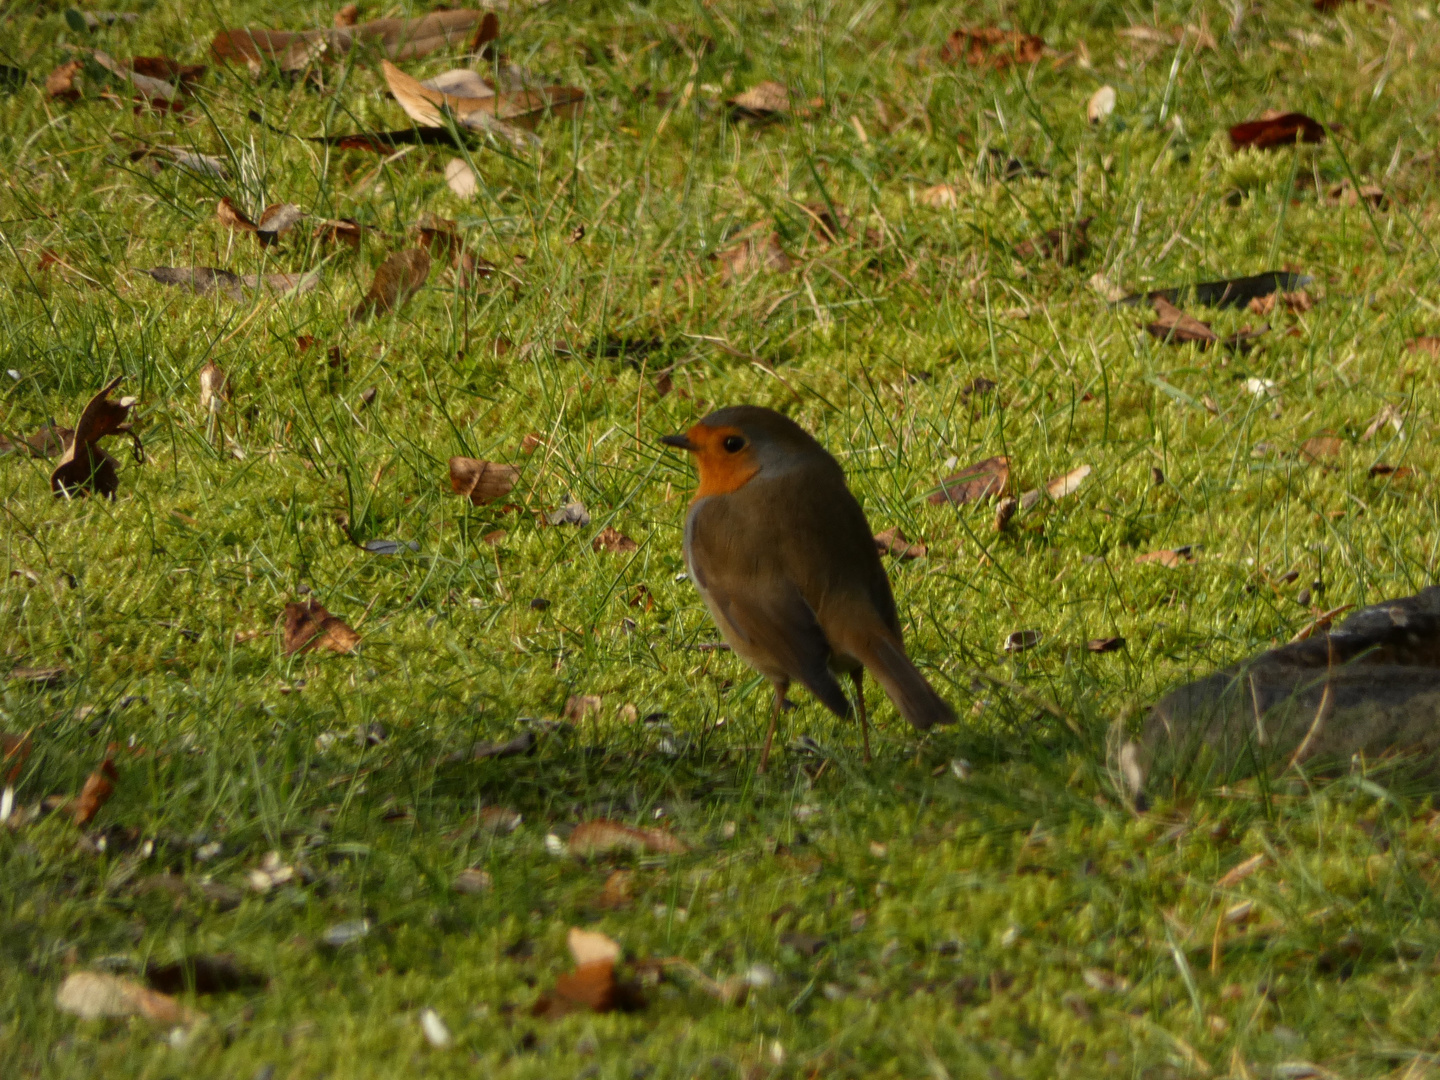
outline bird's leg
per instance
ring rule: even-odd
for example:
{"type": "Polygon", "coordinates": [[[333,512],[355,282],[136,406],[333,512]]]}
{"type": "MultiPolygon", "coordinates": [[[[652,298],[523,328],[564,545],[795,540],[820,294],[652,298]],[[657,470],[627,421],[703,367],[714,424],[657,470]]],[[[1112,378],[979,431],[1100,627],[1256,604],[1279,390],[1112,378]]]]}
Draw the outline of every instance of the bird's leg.
{"type": "Polygon", "coordinates": [[[854,684],[856,703],[859,715],[862,731],[864,762],[868,764],[872,761],[869,736],[869,726],[864,697],[863,682],[863,669],[851,672],[854,684]]]}
{"type": "Polygon", "coordinates": [[[774,689],[774,704],[757,772],[762,774],[766,772],[773,738],[780,713],[787,703],[785,696],[788,685],[775,684],[774,689]]]}

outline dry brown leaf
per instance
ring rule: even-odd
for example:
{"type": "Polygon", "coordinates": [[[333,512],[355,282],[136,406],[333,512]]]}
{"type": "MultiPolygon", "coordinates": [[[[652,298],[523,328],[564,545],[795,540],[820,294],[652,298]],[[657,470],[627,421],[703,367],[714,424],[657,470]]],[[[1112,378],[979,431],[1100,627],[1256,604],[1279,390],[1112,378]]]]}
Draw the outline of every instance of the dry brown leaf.
{"type": "Polygon", "coordinates": [[[922,543],[913,543],[907,540],[897,525],[875,535],[874,539],[879,551],[900,559],[912,559],[924,557],[927,553],[927,547],[922,543]]]}
{"type": "Polygon", "coordinates": [[[598,695],[571,695],[567,699],[563,714],[566,719],[573,722],[581,722],[589,716],[598,716],[602,707],[602,697],[598,695]]]}
{"type": "Polygon", "coordinates": [[[229,197],[222,197],[217,204],[216,217],[221,224],[233,230],[237,229],[254,233],[256,229],[256,225],[251,219],[238,209],[229,197]]]}
{"type": "Polygon", "coordinates": [[[639,546],[634,540],[610,526],[606,526],[592,541],[592,550],[599,552],[607,552],[624,554],[636,551],[639,546]]]}
{"type": "Polygon", "coordinates": [[[422,213],[411,230],[417,239],[417,246],[427,249],[434,258],[447,259],[461,247],[461,240],[456,221],[427,212],[422,213]]]}
{"type": "Polygon", "coordinates": [[[1215,887],[1221,889],[1233,887],[1250,876],[1264,865],[1268,860],[1266,855],[1262,853],[1250,857],[1235,866],[1216,881],[1215,887]]]}
{"type": "Polygon", "coordinates": [[[222,269],[210,267],[156,267],[143,271],[161,284],[181,287],[202,296],[218,292],[233,300],[244,301],[247,291],[263,288],[286,294],[297,294],[311,291],[319,284],[320,272],[316,270],[301,274],[282,273],[238,275],[222,269]]]}
{"type": "Polygon", "coordinates": [[[361,643],[360,635],[341,619],[331,614],[315,599],[304,602],[286,604],[284,612],[283,649],[285,656],[322,649],[343,654],[351,653],[361,643]]]}
{"type": "Polygon", "coordinates": [[[268,59],[277,61],[284,70],[298,70],[322,54],[344,55],[360,44],[375,44],[391,59],[411,59],[424,56],[447,46],[465,44],[473,29],[482,24],[488,14],[475,10],[439,11],[414,19],[381,19],[353,26],[292,32],[257,29],[223,30],[216,34],[211,46],[212,54],[221,61],[243,61],[255,69],[268,59]]]}
{"type": "Polygon", "coordinates": [[[1414,470],[1408,466],[1394,466],[1387,463],[1375,463],[1369,470],[1369,474],[1372,478],[1383,477],[1398,480],[1413,476],[1414,470]]]}
{"type": "Polygon", "coordinates": [[[186,65],[167,57],[137,56],[131,59],[129,67],[133,72],[153,79],[165,81],[176,85],[183,90],[188,89],[204,75],[207,70],[206,65],[186,65]]]}
{"type": "Polygon", "coordinates": [[[1113,652],[1124,648],[1126,642],[1125,638],[1116,636],[1092,639],[1087,642],[1087,650],[1093,653],[1102,654],[1113,652]]]}
{"type": "Polygon", "coordinates": [[[951,33],[942,47],[941,58],[947,64],[965,63],[973,67],[990,67],[1001,69],[1017,64],[1030,64],[1039,60],[1045,52],[1044,41],[1040,37],[1019,32],[990,27],[960,28],[951,33]]]}
{"type": "Polygon", "coordinates": [[[211,413],[220,413],[229,397],[228,380],[223,370],[211,360],[199,371],[199,402],[202,412],[211,413]]]}
{"type": "Polygon", "coordinates": [[[772,80],[766,80],[731,98],[726,102],[735,118],[761,121],[775,119],[789,115],[792,109],[789,91],[785,85],[772,80]]]}
{"type": "Polygon", "coordinates": [[[337,28],[353,27],[357,25],[359,11],[357,3],[347,3],[338,10],[333,18],[333,26],[337,28]]]}
{"type": "Polygon", "coordinates": [[[1307,439],[1300,448],[1300,459],[1307,463],[1313,463],[1338,457],[1343,449],[1344,444],[1342,439],[1332,433],[1325,432],[1307,439]]]}
{"type": "Polygon", "coordinates": [[[50,458],[65,451],[73,440],[74,434],[73,429],[46,424],[24,440],[26,446],[33,457],[50,458]]]}
{"type": "Polygon", "coordinates": [[[1407,351],[1413,353],[1426,352],[1433,356],[1440,357],[1440,336],[1422,336],[1411,340],[1407,345],[1407,351]]]}
{"type": "Polygon", "coordinates": [[[1057,501],[1074,493],[1091,473],[1093,469],[1088,465],[1082,465],[1061,476],[1053,478],[1047,482],[1046,489],[1050,498],[1057,501]]]}
{"type": "Polygon", "coordinates": [[[1136,556],[1135,563],[1156,563],[1168,568],[1175,568],[1193,563],[1195,559],[1192,547],[1187,545],[1174,549],[1163,549],[1136,556]]]}
{"type": "Polygon", "coordinates": [[[1178,344],[1195,343],[1202,349],[1220,340],[1207,324],[1185,313],[1164,298],[1157,296],[1151,301],[1158,316],[1157,320],[1146,325],[1146,329],[1151,335],[1168,343],[1178,344]]]}
{"type": "Polygon", "coordinates": [[[645,1003],[636,986],[617,979],[615,969],[622,955],[619,944],[602,933],[572,927],[566,941],[576,964],[576,970],[557,979],[554,997],[542,996],[531,1009],[532,1015],[553,1019],[579,1008],[587,1008],[599,1013],[617,1010],[632,1011],[643,1007],[645,1003]]]}
{"type": "Polygon", "coordinates": [[[570,853],[580,857],[591,857],[619,852],[673,854],[685,854],[690,849],[673,834],[660,829],[631,827],[615,821],[598,819],[579,824],[569,837],[568,846],[570,853]]]}
{"type": "Polygon", "coordinates": [[[91,399],[78,419],[73,440],[50,476],[51,490],[58,496],[73,496],[92,492],[112,498],[118,489],[119,481],[115,459],[98,446],[98,440],[111,435],[129,432],[128,418],[137,401],[132,396],[110,401],[109,394],[122,382],[123,376],[117,376],[91,399]]]}
{"type": "Polygon", "coordinates": [[[382,314],[393,311],[402,305],[424,285],[430,271],[431,261],[429,254],[421,248],[412,248],[390,254],[376,271],[375,276],[367,293],[355,310],[352,319],[358,319],[370,313],[382,314]]]}
{"type": "Polygon", "coordinates": [[[1363,202],[1378,210],[1387,210],[1389,201],[1383,188],[1373,184],[1362,184],[1358,191],[1348,178],[1332,186],[1326,191],[1326,201],[1331,205],[1345,207],[1356,207],[1363,202]]]}
{"type": "Polygon", "coordinates": [[[170,996],[119,976],[95,972],[72,972],[57,991],[56,1004],[63,1011],[87,1020],[139,1016],[156,1023],[171,1025],[188,1025],[204,1018],[204,1014],[189,1008],[170,996]]]}
{"type": "Polygon", "coordinates": [[[114,793],[114,781],[119,778],[111,756],[107,755],[98,768],[88,776],[80,794],[70,810],[74,824],[83,827],[92,820],[114,793]]]}
{"type": "Polygon", "coordinates": [[[778,233],[769,230],[763,225],[752,226],[738,234],[739,242],[717,253],[716,257],[720,262],[722,280],[728,282],[749,277],[763,270],[770,272],[785,272],[793,268],[794,263],[782,247],[778,233]]]}
{"type": "Polygon", "coordinates": [[[79,78],[83,70],[83,63],[77,60],[72,60],[53,69],[47,77],[45,85],[46,95],[52,99],[74,101],[81,97],[82,89],[79,78]]]}
{"type": "Polygon", "coordinates": [[[473,198],[479,190],[478,176],[470,165],[460,158],[452,158],[447,163],[444,170],[447,185],[456,196],[463,199],[473,198]]]}
{"type": "Polygon", "coordinates": [[[366,227],[351,219],[324,219],[313,229],[312,236],[317,239],[324,239],[330,242],[343,242],[352,247],[358,247],[366,227]]]}
{"type": "Polygon", "coordinates": [[[454,492],[469,498],[473,505],[481,506],[503,496],[513,489],[521,474],[515,466],[455,455],[449,461],[450,481],[454,492]]]}
{"type": "Polygon", "coordinates": [[[1038,645],[1042,638],[1041,632],[1035,630],[1022,630],[1009,633],[1002,643],[1002,650],[1008,653],[1016,653],[1025,651],[1038,645]]]}
{"type": "Polygon", "coordinates": [[[1323,142],[1326,133],[1323,125],[1304,114],[1292,112],[1266,117],[1232,126],[1229,130],[1230,141],[1235,149],[1271,149],[1301,142],[1313,144],[1323,142]]]}
{"type": "Polygon", "coordinates": [[[524,89],[481,97],[461,97],[430,88],[387,61],[382,61],[382,71],[392,94],[410,118],[422,127],[444,127],[446,122],[441,109],[448,109],[457,125],[498,134],[523,147],[534,141],[523,136],[513,128],[533,129],[544,116],[565,117],[574,115],[584,104],[585,94],[580,88],[559,86],[524,89]]]}

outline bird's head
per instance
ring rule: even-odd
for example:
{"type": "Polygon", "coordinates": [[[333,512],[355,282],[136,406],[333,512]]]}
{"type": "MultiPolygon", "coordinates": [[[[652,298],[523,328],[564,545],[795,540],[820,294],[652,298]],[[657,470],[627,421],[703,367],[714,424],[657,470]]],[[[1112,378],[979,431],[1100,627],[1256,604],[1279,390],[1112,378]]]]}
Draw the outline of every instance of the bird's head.
{"type": "Polygon", "coordinates": [[[733,406],[714,411],[683,434],[663,436],[661,442],[687,451],[695,456],[700,481],[695,498],[734,493],[759,474],[774,475],[819,457],[833,463],[827,452],[807,433],[792,420],[772,410],[758,406],[733,406]]]}

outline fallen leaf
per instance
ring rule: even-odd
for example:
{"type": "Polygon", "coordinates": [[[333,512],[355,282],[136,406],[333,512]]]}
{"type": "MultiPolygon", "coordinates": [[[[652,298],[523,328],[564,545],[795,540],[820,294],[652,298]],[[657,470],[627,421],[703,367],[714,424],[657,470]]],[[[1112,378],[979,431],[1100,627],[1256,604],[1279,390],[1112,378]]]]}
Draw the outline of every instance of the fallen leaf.
{"type": "Polygon", "coordinates": [[[447,185],[456,196],[463,199],[473,198],[479,190],[479,179],[473,168],[460,158],[451,158],[446,164],[444,172],[447,185]]]}
{"type": "Polygon", "coordinates": [[[17,667],[12,669],[7,678],[12,681],[27,683],[35,687],[53,687],[62,683],[68,674],[68,670],[64,667],[59,665],[43,667],[17,667]]]}
{"type": "Polygon", "coordinates": [[[83,69],[83,63],[77,60],[72,60],[59,66],[48,74],[45,84],[45,92],[48,97],[59,100],[76,101],[82,96],[82,87],[78,81],[83,69]]]}
{"type": "Polygon", "coordinates": [[[1326,128],[1317,121],[1301,113],[1291,112],[1238,124],[1229,128],[1229,136],[1234,149],[1271,149],[1294,144],[1298,142],[1313,144],[1323,142],[1326,128]]]}
{"type": "Polygon", "coordinates": [[[582,527],[590,524],[592,518],[583,503],[577,500],[570,500],[556,510],[545,515],[547,523],[553,526],[572,525],[582,527]]]}
{"type": "Polygon", "coordinates": [[[1088,640],[1086,647],[1091,653],[1103,654],[1118,651],[1125,647],[1126,641],[1123,637],[1116,636],[1088,640]]]}
{"type": "Polygon", "coordinates": [[[89,775],[71,810],[72,819],[75,825],[82,827],[88,824],[111,797],[114,791],[114,781],[119,778],[111,756],[107,755],[98,768],[89,775]]]}
{"type": "Polygon", "coordinates": [[[228,196],[221,198],[218,202],[216,210],[216,218],[223,225],[233,230],[237,229],[250,232],[256,232],[256,224],[236,206],[228,196]]]}
{"type": "Polygon", "coordinates": [[[220,413],[229,395],[227,378],[223,370],[212,361],[208,361],[199,373],[199,404],[203,413],[220,413]]]}
{"type": "Polygon", "coordinates": [[[68,976],[57,992],[56,1003],[61,1010],[87,1020],[138,1016],[157,1023],[169,1025],[188,1025],[204,1018],[204,1014],[191,1009],[169,996],[118,976],[95,972],[74,972],[68,976]]]}
{"type": "Polygon", "coordinates": [[[520,473],[516,467],[494,462],[460,456],[454,456],[449,461],[450,481],[454,492],[470,499],[472,505],[481,506],[505,495],[513,489],[518,481],[520,473]]]}
{"type": "Polygon", "coordinates": [[[352,315],[352,319],[358,319],[372,312],[382,314],[395,310],[423,287],[430,271],[431,261],[429,254],[421,248],[412,248],[391,253],[377,269],[370,288],[352,315]]]}
{"type": "Polygon", "coordinates": [[[357,3],[347,3],[338,10],[332,20],[333,26],[337,28],[352,27],[357,25],[359,9],[357,3]]]}
{"type": "Polygon", "coordinates": [[[436,11],[415,19],[386,18],[352,26],[291,32],[257,29],[223,30],[216,34],[211,45],[212,54],[221,61],[242,61],[256,69],[267,59],[277,61],[283,70],[300,70],[313,58],[323,54],[344,55],[360,44],[376,45],[391,59],[410,59],[424,56],[447,46],[465,44],[471,31],[487,17],[487,13],[474,10],[436,11]]]}
{"type": "Polygon", "coordinates": [[[478,817],[482,828],[496,834],[506,834],[513,833],[523,821],[523,815],[507,807],[497,806],[486,806],[479,812],[478,817]]]}
{"type": "Polygon", "coordinates": [[[619,852],[671,854],[675,855],[688,853],[688,847],[674,835],[662,829],[632,827],[605,818],[580,823],[571,834],[567,845],[570,853],[579,857],[591,857],[619,852]]]}
{"type": "MultiPolygon", "coordinates": [[[[180,93],[179,87],[168,80],[168,76],[147,75],[132,67],[119,63],[103,51],[95,50],[91,54],[95,62],[122,81],[128,81],[144,101],[177,109],[176,100],[180,93]]],[[[179,72],[180,66],[172,61],[167,63],[160,58],[147,58],[146,66],[152,71],[165,70],[168,66],[179,72]]],[[[203,74],[204,67],[190,69],[203,74]]]]}
{"type": "Polygon", "coordinates": [[[135,397],[125,397],[112,402],[108,395],[122,382],[123,376],[117,376],[90,400],[77,422],[74,437],[51,475],[50,484],[52,492],[59,496],[74,496],[93,492],[112,499],[119,486],[117,462],[97,444],[100,439],[111,435],[129,432],[129,416],[136,403],[135,397]]]}
{"type": "Polygon", "coordinates": [[[991,67],[1000,69],[1017,64],[1030,64],[1039,60],[1045,52],[1044,40],[1039,37],[1015,31],[986,27],[982,28],[963,28],[953,31],[942,46],[941,60],[949,65],[964,62],[973,67],[991,67]]]}
{"type": "MultiPolygon", "coordinates": [[[[994,532],[1003,533],[1019,508],[1021,502],[1013,497],[1004,497],[997,503],[993,525],[994,532]]],[[[1036,495],[1038,499],[1038,491],[1036,495]]]]}
{"type": "Polygon", "coordinates": [[[877,547],[881,553],[887,553],[898,559],[914,559],[923,557],[928,553],[925,544],[909,542],[897,525],[885,530],[874,536],[877,547]]]}
{"type": "Polygon", "coordinates": [[[602,698],[597,695],[571,695],[567,699],[563,714],[566,719],[573,722],[580,722],[593,715],[598,717],[602,706],[602,698]]]}
{"type": "Polygon", "coordinates": [[[748,277],[762,270],[770,272],[784,272],[792,269],[795,264],[782,247],[778,233],[767,230],[762,226],[753,226],[739,234],[739,242],[716,253],[715,257],[721,263],[721,278],[727,282],[748,277]]]}
{"type": "Polygon", "coordinates": [[[1300,460],[1310,463],[1337,458],[1340,454],[1344,445],[1343,440],[1331,433],[1326,432],[1309,438],[1300,446],[1300,460]]]}
{"type": "Polygon", "coordinates": [[[421,214],[411,231],[417,239],[417,246],[427,249],[432,256],[442,259],[447,258],[461,246],[461,241],[457,221],[426,212],[421,214]]]}
{"type": "Polygon", "coordinates": [[[145,979],[151,989],[167,994],[177,994],[188,990],[201,994],[223,993],[264,988],[269,981],[266,977],[241,965],[235,956],[228,954],[211,955],[201,954],[187,957],[183,960],[162,964],[151,962],[146,964],[144,969],[145,979]]]}
{"type": "Polygon", "coordinates": [[[616,978],[615,967],[621,956],[620,945],[603,934],[572,927],[566,940],[576,964],[575,970],[556,979],[555,998],[541,997],[532,1008],[532,1015],[550,1018],[561,1016],[577,1007],[588,1008],[595,1012],[632,1011],[643,1007],[645,1003],[637,988],[616,978]]]}
{"type": "Polygon", "coordinates": [[[1007,490],[1010,476],[1010,462],[1007,456],[995,456],[971,465],[944,480],[940,489],[928,496],[927,501],[933,505],[949,504],[957,506],[994,497],[1002,497],[1007,490]]]}
{"type": "Polygon", "coordinates": [[[1114,111],[1117,103],[1117,95],[1115,89],[1108,85],[1103,85],[1093,93],[1087,102],[1086,110],[1088,122],[1092,125],[1096,125],[1104,123],[1114,111]]]}
{"type": "Polygon", "coordinates": [[[283,651],[285,656],[321,649],[343,654],[352,653],[361,642],[360,635],[342,620],[330,613],[316,600],[287,603],[284,610],[283,651]]]}
{"type": "Polygon", "coordinates": [[[352,247],[358,247],[366,227],[351,219],[324,219],[313,229],[312,236],[317,239],[324,239],[330,242],[343,242],[352,247]]]}
{"type": "Polygon", "coordinates": [[[422,127],[441,128],[446,127],[445,109],[459,126],[500,136],[522,149],[534,143],[534,137],[516,129],[532,129],[545,117],[563,118],[572,116],[584,106],[585,94],[580,88],[561,86],[539,87],[473,97],[461,97],[428,87],[387,61],[382,61],[382,71],[392,95],[410,118],[422,127]]]}
{"type": "Polygon", "coordinates": [[[1407,343],[1407,351],[1412,353],[1425,352],[1433,356],[1440,357],[1440,336],[1422,336],[1414,339],[1407,343]]]}
{"type": "Polygon", "coordinates": [[[1009,633],[1002,643],[1002,650],[1008,653],[1016,653],[1025,651],[1038,645],[1042,638],[1041,632],[1035,630],[1022,630],[1009,633]]]}
{"type": "Polygon", "coordinates": [[[170,164],[201,176],[227,180],[229,173],[226,163],[216,156],[200,153],[185,147],[158,145],[149,145],[131,152],[128,159],[133,162],[151,161],[153,170],[157,172],[160,164],[170,164]]]}
{"type": "Polygon", "coordinates": [[[1202,349],[1220,340],[1208,325],[1185,313],[1164,298],[1158,296],[1151,300],[1158,317],[1155,321],[1146,325],[1146,329],[1151,335],[1168,343],[1176,344],[1195,343],[1202,349]]]}
{"type": "Polygon", "coordinates": [[[479,895],[489,891],[493,886],[493,876],[486,871],[476,868],[470,868],[460,872],[452,883],[453,890],[466,895],[479,895]]]}
{"type": "Polygon", "coordinates": [[[1136,556],[1135,563],[1156,563],[1168,568],[1175,568],[1193,563],[1195,559],[1192,547],[1185,546],[1174,549],[1163,549],[1136,556]]]}
{"type": "Polygon", "coordinates": [[[1093,469],[1088,465],[1081,465],[1065,474],[1049,480],[1046,485],[1046,491],[1051,499],[1058,500],[1074,493],[1091,473],[1093,469]]]}
{"type": "Polygon", "coordinates": [[[1267,856],[1262,853],[1250,857],[1235,866],[1215,881],[1215,887],[1221,889],[1233,887],[1250,876],[1267,862],[1267,856]]]}
{"type": "Polygon", "coordinates": [[[790,95],[786,86],[773,80],[766,80],[727,100],[733,118],[755,121],[766,121],[788,116],[792,109],[790,95]]]}
{"type": "Polygon", "coordinates": [[[592,550],[597,552],[628,553],[638,550],[639,545],[631,538],[608,525],[592,540],[592,550]]]}

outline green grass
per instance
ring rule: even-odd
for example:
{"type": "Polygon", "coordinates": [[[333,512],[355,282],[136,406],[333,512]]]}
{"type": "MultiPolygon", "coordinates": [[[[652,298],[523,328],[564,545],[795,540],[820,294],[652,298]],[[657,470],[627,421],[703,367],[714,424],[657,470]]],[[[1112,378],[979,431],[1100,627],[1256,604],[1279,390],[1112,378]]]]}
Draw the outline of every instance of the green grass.
{"type": "MultiPolygon", "coordinates": [[[[0,14],[0,60],[30,75],[0,102],[0,370],[0,433],[67,424],[110,376],[137,399],[146,463],[125,459],[116,501],[52,499],[46,460],[0,458],[0,668],[65,665],[63,684],[0,687],[0,730],[34,735],[16,802],[77,791],[114,741],[120,781],[85,842],[63,813],[0,832],[0,1075],[286,1077],[1267,1076],[1281,1063],[1313,1062],[1340,1076],[1429,1076],[1435,1057],[1438,832],[1424,797],[1366,780],[1170,793],[1139,819],[1121,806],[1104,763],[1107,730],[1183,680],[1286,639],[1313,617],[1296,594],[1318,579],[1318,610],[1413,592],[1436,576],[1435,358],[1405,343],[1440,330],[1436,237],[1440,12],[1409,0],[1321,15],[1297,0],[1254,6],[1233,32],[1231,4],[1012,3],[554,3],[502,14],[503,48],[516,63],[591,95],[579,119],[542,124],[543,149],[522,157],[471,144],[482,192],[461,203],[443,183],[451,148],[419,146],[393,161],[272,134],[245,111],[297,135],[402,127],[370,53],[324,66],[319,86],[212,67],[183,115],[136,114],[126,101],[49,102],[43,78],[78,45],[200,62],[220,26],[327,26],[333,9],[314,5],[144,3],[137,23],[77,35],[58,6],[21,0],[0,14]],[[819,744],[755,775],[769,692],[734,656],[695,648],[717,636],[682,569],[681,530],[691,473],[657,438],[737,401],[785,408],[838,455],[876,530],[898,524],[929,556],[890,567],[912,654],[962,714],[960,726],[918,739],[877,696],[877,761],[861,765],[858,735],[802,695],[781,736],[819,744]],[[1091,275],[1133,291],[1282,267],[1314,275],[1312,311],[1271,314],[1273,331],[1245,356],[1166,345],[1144,334],[1145,309],[1108,307],[1091,275]],[[265,990],[186,998],[211,1016],[181,1039],[142,1021],[78,1021],[53,1005],[69,970],[228,951],[270,979],[265,990]],[[575,925],[604,930],[634,958],[681,957],[718,979],[768,964],[776,978],[736,1009],[678,979],[650,988],[644,1012],[532,1019],[529,1007],[570,966],[564,935],[575,925]],[[348,322],[376,267],[424,211],[451,218],[498,273],[469,288],[442,267],[398,315],[348,322]],[[1020,491],[1086,463],[1095,471],[1076,494],[993,533],[990,509],[927,505],[946,464],[1009,454],[1020,491]],[[670,827],[693,847],[684,857],[586,863],[547,852],[546,834],[597,816],[670,827]],[[304,224],[267,252],[213,220],[220,196],[251,212],[281,200],[373,227],[359,251],[312,241],[304,224]],[[323,273],[318,290],[293,299],[194,297],[143,275],[158,265],[323,273]],[[1043,34],[1050,56],[1000,73],[941,66],[938,47],[961,20],[1043,34]],[[304,586],[364,637],[358,654],[285,657],[271,628],[304,586]],[[1344,126],[1319,148],[1231,156],[1224,129],[1274,106],[1344,126]],[[600,695],[600,714],[542,738],[534,756],[446,765],[445,755],[560,715],[575,694],[600,695]],[[773,222],[796,268],[726,284],[710,256],[753,222],[773,222]],[[520,465],[513,511],[449,495],[445,461],[458,453],[520,465]],[[722,100],[766,77],[786,81],[809,115],[767,127],[731,122],[722,100]],[[1074,268],[1014,258],[1017,242],[1090,215],[1092,252],[1074,268]],[[238,886],[272,849],[314,876],[221,910],[200,883],[238,886]],[[226,162],[226,180],[128,160],[142,142],[195,147],[226,162]],[[234,396],[216,435],[198,406],[198,370],[209,361],[228,372],[234,396]],[[1134,43],[1117,28],[1207,24],[1218,48],[1134,43]],[[1388,209],[1330,206],[1324,192],[1347,177],[1385,187],[1388,209]],[[832,203],[850,217],[847,235],[827,246],[807,225],[804,203],[832,203]],[[1002,182],[978,165],[993,147],[1050,173],[1002,182]],[[366,916],[376,932],[339,953],[320,944],[326,927],[366,916]],[[1306,467],[1296,448],[1321,430],[1343,436],[1339,458],[1306,467]],[[629,908],[595,904],[615,865],[635,870],[629,908]],[[540,527],[569,494],[589,506],[590,527],[540,527]],[[1092,130],[1084,102],[1106,82],[1119,92],[1115,116],[1092,130]],[[1198,544],[1196,564],[1169,571],[1135,555],[1198,544]],[[494,876],[488,894],[458,895],[450,882],[472,865],[494,876]],[[1359,437],[1387,403],[1404,413],[1404,433],[1359,437]],[[486,805],[524,814],[513,835],[478,828],[486,805]],[[627,556],[591,551],[607,524],[640,542],[627,556]],[[456,1044],[432,1050],[417,1017],[436,1009],[456,1044]],[[1041,645],[1011,658],[999,642],[1021,628],[1041,631],[1041,645]],[[1215,937],[1219,914],[1247,899],[1254,918],[1215,937]],[[1260,852],[1268,865],[1227,889],[1220,875],[1260,852]],[[925,206],[921,191],[954,184],[955,208],[925,206]],[[813,957],[780,941],[795,931],[826,939],[813,957]],[[383,557],[356,546],[373,538],[418,544],[383,557]],[[1415,470],[1394,483],[1368,476],[1377,460],[1415,470]],[[1084,641],[1119,634],[1127,649],[1095,657],[1084,641]],[[1273,380],[1282,405],[1247,391],[1248,378],[1273,380]],[[389,737],[365,746],[354,732],[376,722],[389,737]],[[658,395],[654,373],[673,366],[674,393],[658,395]],[[643,358],[601,345],[652,340],[643,358]]],[[[456,63],[440,53],[403,67],[424,78],[456,63]]],[[[1196,310],[1226,334],[1256,316],[1196,310]]]]}

